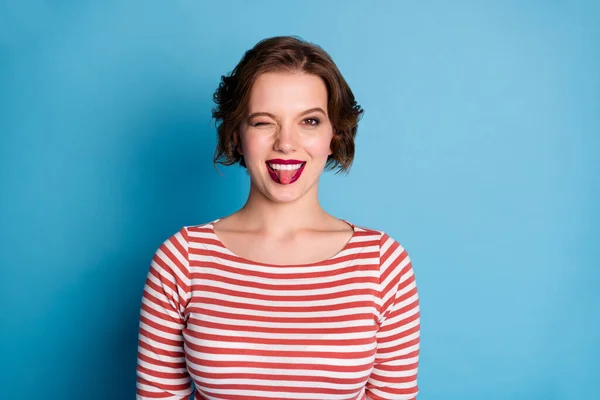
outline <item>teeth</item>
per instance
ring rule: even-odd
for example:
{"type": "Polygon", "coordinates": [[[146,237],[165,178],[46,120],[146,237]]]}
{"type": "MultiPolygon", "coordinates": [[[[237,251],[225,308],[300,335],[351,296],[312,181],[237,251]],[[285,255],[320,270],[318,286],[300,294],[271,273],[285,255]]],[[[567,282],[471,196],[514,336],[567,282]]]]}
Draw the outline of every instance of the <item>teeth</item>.
{"type": "Polygon", "coordinates": [[[302,164],[287,164],[289,165],[273,164],[269,163],[269,165],[272,169],[279,170],[296,170],[301,168],[302,164]]]}

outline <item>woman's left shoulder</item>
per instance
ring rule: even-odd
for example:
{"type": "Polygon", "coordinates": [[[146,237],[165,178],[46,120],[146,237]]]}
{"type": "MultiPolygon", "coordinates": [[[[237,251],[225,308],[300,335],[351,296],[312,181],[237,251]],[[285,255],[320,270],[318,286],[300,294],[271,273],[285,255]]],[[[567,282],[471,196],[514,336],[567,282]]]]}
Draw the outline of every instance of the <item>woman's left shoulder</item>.
{"type": "Polygon", "coordinates": [[[385,230],[375,228],[362,225],[354,225],[356,232],[363,236],[367,236],[373,239],[378,240],[380,246],[384,247],[388,247],[393,245],[402,247],[404,249],[401,243],[394,237],[385,230]]]}

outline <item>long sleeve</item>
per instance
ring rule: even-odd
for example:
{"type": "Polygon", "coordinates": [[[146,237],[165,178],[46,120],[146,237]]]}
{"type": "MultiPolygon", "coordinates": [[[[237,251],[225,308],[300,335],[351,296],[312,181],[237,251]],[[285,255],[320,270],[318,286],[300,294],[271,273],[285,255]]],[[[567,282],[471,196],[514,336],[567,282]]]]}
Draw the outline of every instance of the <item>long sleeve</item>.
{"type": "Polygon", "coordinates": [[[184,313],[189,297],[190,276],[189,272],[187,231],[185,226],[162,243],[153,256],[145,284],[141,305],[138,344],[137,373],[137,399],[188,399],[193,390],[190,378],[186,368],[182,332],[185,322],[184,313]]]}
{"type": "Polygon", "coordinates": [[[410,400],[415,399],[418,392],[417,378],[420,338],[420,317],[419,302],[414,274],[411,262],[407,252],[400,244],[383,232],[380,242],[380,269],[381,305],[378,331],[376,335],[378,347],[374,367],[367,382],[366,389],[367,400],[410,400]]]}

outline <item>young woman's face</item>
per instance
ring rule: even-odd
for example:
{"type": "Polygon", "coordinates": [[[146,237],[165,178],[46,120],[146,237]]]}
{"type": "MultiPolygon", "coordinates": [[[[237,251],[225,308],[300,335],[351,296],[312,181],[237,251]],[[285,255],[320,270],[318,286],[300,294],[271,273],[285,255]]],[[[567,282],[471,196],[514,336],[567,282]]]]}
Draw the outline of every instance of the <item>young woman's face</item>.
{"type": "Polygon", "coordinates": [[[245,119],[240,126],[241,153],[244,158],[253,185],[268,198],[277,202],[287,202],[296,200],[312,191],[316,192],[320,176],[324,169],[328,156],[332,154],[331,145],[333,130],[327,114],[327,89],[322,79],[315,75],[300,73],[264,73],[259,76],[252,87],[249,104],[245,119]]]}

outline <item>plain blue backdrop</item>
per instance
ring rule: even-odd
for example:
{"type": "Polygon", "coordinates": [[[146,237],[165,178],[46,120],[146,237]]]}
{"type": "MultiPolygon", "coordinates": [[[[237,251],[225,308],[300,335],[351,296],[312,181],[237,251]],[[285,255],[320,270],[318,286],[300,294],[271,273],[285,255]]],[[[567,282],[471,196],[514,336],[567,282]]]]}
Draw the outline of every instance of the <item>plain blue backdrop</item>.
{"type": "Polygon", "coordinates": [[[222,74],[229,72],[248,48],[267,36],[294,34],[319,44],[331,54],[366,111],[358,132],[356,161],[348,177],[325,173],[320,187],[323,206],[334,215],[368,227],[384,230],[404,245],[411,255],[420,291],[422,312],[422,349],[419,400],[600,399],[600,161],[600,8],[595,1],[424,1],[195,1],[2,1],[0,7],[0,75],[1,279],[0,399],[129,399],[134,397],[138,313],[144,281],[152,255],[161,242],[184,225],[200,224],[235,211],[245,200],[249,181],[242,169],[222,167],[223,177],[211,165],[216,136],[211,114],[212,94],[222,74]]]}

